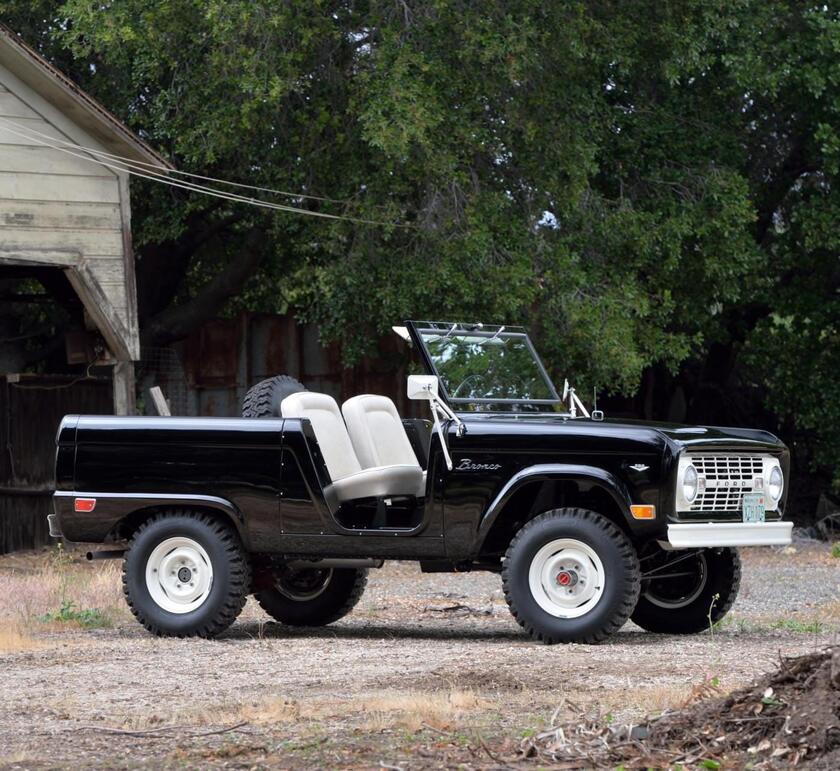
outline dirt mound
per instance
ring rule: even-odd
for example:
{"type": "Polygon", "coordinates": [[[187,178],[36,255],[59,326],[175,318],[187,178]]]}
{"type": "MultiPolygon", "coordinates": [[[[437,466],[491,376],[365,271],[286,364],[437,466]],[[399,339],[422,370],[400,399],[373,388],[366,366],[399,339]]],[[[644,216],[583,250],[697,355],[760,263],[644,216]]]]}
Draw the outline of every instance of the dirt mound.
{"type": "Polygon", "coordinates": [[[714,686],[710,684],[696,694],[700,701],[677,712],[668,713],[643,725],[616,727],[596,718],[571,720],[527,740],[522,746],[525,756],[549,758],[567,768],[622,765],[626,768],[666,767],[678,765],[699,768],[740,768],[749,763],[754,769],[774,769],[797,765],[814,769],[840,769],[840,646],[833,646],[825,651],[795,658],[783,659],[775,672],[762,678],[753,685],[734,692],[723,698],[703,698],[713,694],[714,686]]]}

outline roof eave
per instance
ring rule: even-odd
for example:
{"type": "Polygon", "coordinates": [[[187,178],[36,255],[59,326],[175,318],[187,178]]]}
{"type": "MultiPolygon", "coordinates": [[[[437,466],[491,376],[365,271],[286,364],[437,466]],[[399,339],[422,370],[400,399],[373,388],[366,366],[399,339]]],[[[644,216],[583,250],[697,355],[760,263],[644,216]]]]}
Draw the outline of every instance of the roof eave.
{"type": "Polygon", "coordinates": [[[172,169],[173,165],[137,136],[99,103],[83,91],[70,79],[22,41],[20,37],[0,23],[0,62],[30,87],[71,118],[111,152],[129,159],[172,169]]]}

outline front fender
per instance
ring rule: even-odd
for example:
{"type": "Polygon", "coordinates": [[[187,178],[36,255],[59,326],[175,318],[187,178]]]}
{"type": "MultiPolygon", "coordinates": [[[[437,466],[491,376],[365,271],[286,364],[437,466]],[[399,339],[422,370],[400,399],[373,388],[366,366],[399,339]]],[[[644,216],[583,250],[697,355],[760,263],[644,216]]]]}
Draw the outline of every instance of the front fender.
{"type": "Polygon", "coordinates": [[[477,540],[480,548],[498,517],[514,494],[525,485],[537,482],[553,480],[563,480],[587,482],[598,486],[611,496],[629,524],[633,522],[630,512],[631,499],[627,488],[615,475],[601,468],[587,465],[571,464],[539,464],[522,469],[513,475],[490,504],[480,520],[477,540]]]}

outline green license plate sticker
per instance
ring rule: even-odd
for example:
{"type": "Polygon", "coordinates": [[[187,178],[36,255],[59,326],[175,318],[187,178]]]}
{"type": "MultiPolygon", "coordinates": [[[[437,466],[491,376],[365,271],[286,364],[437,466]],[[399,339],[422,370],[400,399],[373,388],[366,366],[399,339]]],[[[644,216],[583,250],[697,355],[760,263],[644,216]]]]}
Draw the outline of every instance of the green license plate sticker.
{"type": "Polygon", "coordinates": [[[742,517],[744,522],[765,522],[765,495],[762,493],[745,493],[743,497],[742,510],[742,517]]]}

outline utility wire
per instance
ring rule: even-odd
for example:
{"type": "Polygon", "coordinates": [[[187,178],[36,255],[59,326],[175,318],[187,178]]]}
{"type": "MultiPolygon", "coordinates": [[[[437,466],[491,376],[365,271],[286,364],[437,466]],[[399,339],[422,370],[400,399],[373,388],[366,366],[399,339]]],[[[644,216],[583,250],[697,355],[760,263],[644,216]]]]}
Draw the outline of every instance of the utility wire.
{"type": "MultiPolygon", "coordinates": [[[[315,211],[222,191],[215,188],[190,182],[173,180],[168,175],[152,171],[145,171],[135,168],[138,162],[127,160],[117,160],[111,162],[84,154],[91,152],[81,146],[66,142],[68,146],[83,151],[79,153],[53,143],[56,141],[51,138],[47,141],[34,135],[41,133],[15,123],[4,118],[0,118],[0,127],[4,126],[11,133],[41,145],[80,159],[114,170],[130,174],[137,177],[159,182],[169,186],[203,194],[222,199],[251,205],[262,208],[340,221],[346,221],[363,224],[406,228],[410,225],[315,211]]],[[[220,181],[224,184],[240,184],[220,181]]]]}
{"type": "Polygon", "coordinates": [[[4,117],[3,121],[21,130],[40,137],[50,142],[55,143],[96,156],[118,161],[127,165],[140,167],[146,170],[158,171],[165,174],[175,174],[243,189],[249,189],[261,192],[295,198],[300,198],[330,203],[347,204],[346,200],[336,199],[308,194],[292,192],[240,183],[188,172],[158,164],[136,160],[79,144],[52,137],[33,128],[22,125],[4,117]]]}

